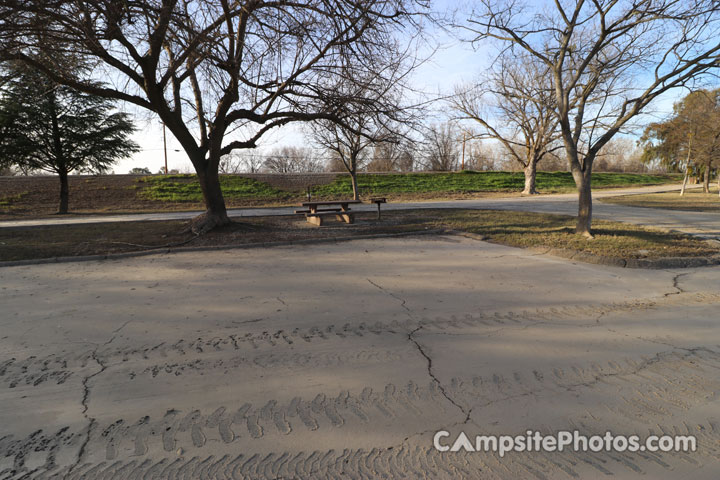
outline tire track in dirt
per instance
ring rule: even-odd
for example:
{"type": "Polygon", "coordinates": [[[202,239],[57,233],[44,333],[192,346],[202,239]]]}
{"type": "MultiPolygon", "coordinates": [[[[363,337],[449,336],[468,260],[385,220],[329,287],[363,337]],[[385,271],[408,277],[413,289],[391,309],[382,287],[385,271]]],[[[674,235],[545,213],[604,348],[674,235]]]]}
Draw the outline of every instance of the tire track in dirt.
{"type": "Polygon", "coordinates": [[[235,334],[179,340],[173,343],[136,346],[116,346],[97,349],[87,349],[38,357],[0,359],[0,386],[14,388],[20,385],[37,386],[45,383],[54,384],[63,384],[79,370],[94,362],[93,354],[109,365],[133,361],[149,362],[159,359],[159,363],[147,366],[149,370],[141,372],[148,374],[169,368],[173,371],[182,371],[181,365],[185,365],[185,370],[192,369],[193,360],[186,362],[162,362],[164,358],[180,356],[196,359],[208,354],[227,351],[253,351],[261,348],[294,345],[334,339],[350,339],[370,335],[407,334],[420,326],[424,328],[443,331],[471,327],[485,327],[521,326],[547,322],[578,321],[593,321],[603,315],[634,312],[662,307],[720,303],[720,294],[702,292],[698,293],[685,293],[654,299],[601,304],[589,306],[571,306],[534,310],[483,312],[462,317],[442,317],[400,321],[328,325],[300,329],[254,332],[239,332],[235,334]]]}
{"type": "MultiPolygon", "coordinates": [[[[422,385],[409,381],[404,387],[388,384],[381,391],[367,387],[359,392],[343,391],[333,397],[321,393],[312,398],[296,397],[288,401],[269,400],[262,404],[241,403],[218,407],[212,411],[168,409],[162,418],[142,417],[136,420],[119,419],[109,424],[97,425],[88,444],[95,450],[102,449],[106,464],[119,462],[118,452],[131,450],[140,457],[145,456],[151,446],[161,446],[168,455],[178,450],[200,452],[211,443],[229,445],[241,438],[245,441],[270,436],[283,436],[328,429],[345,428],[352,430],[361,425],[370,426],[379,422],[403,425],[405,421],[421,418],[442,409],[449,414],[454,411],[434,381],[422,385]]],[[[628,358],[543,370],[519,371],[508,374],[495,373],[463,379],[452,378],[445,387],[448,393],[472,407],[472,416],[481,415],[489,405],[505,403],[524,396],[550,394],[562,390],[579,394],[596,388],[612,393],[603,404],[598,418],[591,416],[568,421],[583,432],[602,432],[619,419],[651,425],[660,425],[677,414],[681,414],[696,406],[716,401],[720,383],[716,380],[720,364],[720,346],[716,349],[698,348],[682,352],[672,350],[645,358],[628,358]]],[[[24,460],[28,452],[46,452],[45,471],[53,468],[58,451],[63,448],[76,448],[88,432],[72,432],[66,427],[55,433],[40,430],[21,440],[8,436],[0,438],[0,457],[14,458],[13,471],[27,473],[24,460]]],[[[719,433],[716,423],[692,429],[702,436],[701,448],[717,455],[719,433]]],[[[620,455],[613,461],[633,470],[642,459],[629,460],[620,455]]],[[[449,471],[458,473],[455,466],[443,464],[427,472],[449,471]]],[[[426,459],[403,459],[418,469],[426,459]]],[[[573,465],[558,461],[563,467],[554,466],[564,472],[573,465]]],[[[359,457],[380,454],[358,451],[359,457]]],[[[85,471],[80,464],[72,474],[85,471]]],[[[186,464],[184,468],[193,470],[200,467],[186,464]]],[[[595,462],[592,467],[598,469],[605,464],[595,462]]],[[[537,460],[527,459],[530,466],[537,460]]],[[[146,458],[154,468],[159,466],[146,458]]],[[[365,457],[362,462],[374,463],[365,457]]],[[[214,463],[206,458],[202,462],[214,463]]],[[[537,464],[534,469],[543,471],[537,464]]]]}
{"type": "Polygon", "coordinates": [[[412,352],[400,352],[396,350],[370,350],[364,349],[356,352],[318,353],[311,352],[297,353],[267,353],[254,356],[234,356],[230,358],[220,358],[213,360],[208,360],[200,358],[181,362],[167,362],[146,367],[142,370],[132,370],[127,375],[132,379],[141,376],[149,376],[153,378],[161,377],[165,375],[178,376],[188,373],[219,372],[227,373],[233,369],[241,367],[271,368],[282,367],[326,367],[357,363],[370,364],[391,362],[409,357],[412,352]]]}
{"type": "MultiPolygon", "coordinates": [[[[562,452],[513,452],[500,459],[497,454],[460,452],[442,453],[425,446],[405,444],[383,448],[288,452],[252,453],[183,457],[168,457],[157,460],[107,461],[95,465],[85,464],[69,475],[67,469],[39,472],[32,478],[43,479],[68,479],[95,478],[125,480],[130,478],[197,479],[333,479],[343,478],[364,479],[391,478],[442,479],[507,479],[524,478],[541,480],[567,478],[581,478],[585,474],[617,475],[624,479],[629,474],[638,475],[659,467],[674,472],[677,462],[696,467],[716,461],[717,446],[720,442],[720,429],[715,421],[689,426],[660,425],[656,433],[695,434],[700,448],[691,457],[684,453],[670,453],[660,454],[647,452],[629,453],[608,452],[588,453],[566,450],[562,452]]],[[[547,430],[545,434],[556,433],[547,430]]]]}

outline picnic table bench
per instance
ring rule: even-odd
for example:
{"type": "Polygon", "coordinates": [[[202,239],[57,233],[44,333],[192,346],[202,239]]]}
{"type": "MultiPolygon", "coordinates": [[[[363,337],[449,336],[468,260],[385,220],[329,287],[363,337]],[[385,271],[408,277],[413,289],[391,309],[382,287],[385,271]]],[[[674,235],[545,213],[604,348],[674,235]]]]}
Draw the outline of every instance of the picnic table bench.
{"type": "Polygon", "coordinates": [[[362,203],[358,200],[342,200],[340,201],[311,201],[302,203],[303,209],[295,210],[295,214],[304,214],[308,222],[318,226],[322,225],[324,216],[335,215],[339,221],[351,224],[354,222],[354,217],[350,210],[349,205],[362,203]]]}

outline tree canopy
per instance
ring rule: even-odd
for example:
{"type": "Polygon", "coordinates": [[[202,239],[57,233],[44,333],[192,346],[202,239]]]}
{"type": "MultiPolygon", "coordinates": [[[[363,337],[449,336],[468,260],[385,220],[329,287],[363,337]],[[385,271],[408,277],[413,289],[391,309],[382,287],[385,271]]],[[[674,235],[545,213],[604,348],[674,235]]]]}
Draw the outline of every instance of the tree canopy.
{"type": "Polygon", "coordinates": [[[694,165],[699,173],[706,173],[706,191],[709,178],[709,169],[720,162],[720,89],[712,90],[701,89],[690,93],[674,105],[672,116],[664,121],[649,124],[640,140],[644,148],[643,160],[647,162],[658,161],[668,168],[677,171],[689,169],[694,165]]]}
{"type": "Polygon", "coordinates": [[[68,192],[67,175],[73,171],[86,172],[104,172],[117,161],[139,150],[139,146],[129,138],[135,128],[126,113],[115,111],[114,103],[106,98],[80,92],[57,83],[41,72],[22,64],[8,65],[5,73],[9,79],[3,86],[0,101],[0,130],[3,134],[0,143],[0,158],[24,170],[39,170],[59,175],[61,187],[59,213],[68,213],[68,192]]]}

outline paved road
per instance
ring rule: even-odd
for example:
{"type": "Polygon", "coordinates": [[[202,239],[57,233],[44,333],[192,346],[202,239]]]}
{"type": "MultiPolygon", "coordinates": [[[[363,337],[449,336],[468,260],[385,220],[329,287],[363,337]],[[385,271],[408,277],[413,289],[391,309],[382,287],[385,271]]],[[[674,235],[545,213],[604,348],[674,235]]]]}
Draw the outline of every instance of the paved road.
{"type": "MultiPolygon", "coordinates": [[[[593,204],[595,218],[608,219],[678,230],[711,238],[720,238],[720,213],[684,212],[631,207],[607,204],[597,201],[593,204]]],[[[425,202],[395,203],[387,204],[383,208],[389,210],[396,210],[426,208],[455,208],[500,209],[556,213],[574,215],[577,211],[577,196],[573,194],[560,194],[535,197],[519,197],[425,202]]],[[[200,212],[171,212],[169,213],[114,215],[78,216],[44,219],[9,221],[0,221],[0,227],[70,224],[148,220],[189,219],[200,212]]],[[[626,189],[600,190],[593,193],[596,200],[614,196],[679,190],[678,184],[626,189]]],[[[290,215],[296,207],[283,208],[255,208],[230,210],[229,214],[234,217],[278,215],[290,215]]],[[[371,211],[376,208],[372,205],[360,205],[352,208],[361,211],[371,211]]]]}
{"type": "Polygon", "coordinates": [[[720,479],[720,331],[717,316],[720,300],[720,267],[674,271],[643,271],[580,264],[470,239],[438,236],[240,251],[182,253],[113,261],[0,268],[0,478],[116,479],[147,478],[238,479],[502,479],[691,478],[720,479]],[[438,452],[431,446],[434,432],[522,435],[529,429],[550,433],[577,429],[580,434],[679,434],[696,436],[698,451],[686,453],[556,452],[510,452],[503,458],[491,453],[438,452]]]}

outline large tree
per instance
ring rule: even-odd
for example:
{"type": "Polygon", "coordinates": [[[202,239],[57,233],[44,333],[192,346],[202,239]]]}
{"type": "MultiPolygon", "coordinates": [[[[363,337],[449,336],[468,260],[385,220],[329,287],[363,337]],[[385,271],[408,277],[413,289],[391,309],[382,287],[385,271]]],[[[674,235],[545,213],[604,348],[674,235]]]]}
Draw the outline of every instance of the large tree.
{"type": "Polygon", "coordinates": [[[371,146],[376,142],[375,138],[376,128],[371,119],[363,115],[345,115],[342,123],[329,120],[314,123],[313,137],[316,144],[329,152],[332,157],[331,165],[333,169],[341,166],[350,176],[353,199],[358,201],[360,197],[357,176],[358,172],[368,161],[371,146]]]}
{"type": "Polygon", "coordinates": [[[549,67],[532,56],[526,54],[510,57],[502,57],[473,84],[457,87],[456,95],[452,98],[451,103],[462,119],[468,119],[476,122],[482,127],[478,137],[495,140],[504,148],[506,155],[522,166],[525,177],[524,194],[537,194],[536,183],[537,165],[545,156],[561,146],[557,141],[559,137],[555,112],[555,96],[549,67]]]}
{"type": "Polygon", "coordinates": [[[139,146],[129,138],[135,128],[126,113],[116,111],[113,102],[105,98],[83,93],[57,83],[41,72],[20,64],[6,65],[9,81],[3,85],[0,100],[0,131],[4,132],[0,146],[0,158],[26,171],[44,171],[57,174],[60,181],[60,197],[58,213],[63,214],[68,213],[69,197],[68,175],[73,171],[90,172],[103,172],[117,161],[139,151],[139,146]]]}
{"type": "Polygon", "coordinates": [[[199,233],[229,222],[217,172],[222,157],[237,149],[253,149],[267,131],[294,121],[337,117],[334,110],[315,111],[314,105],[337,105],[341,102],[316,102],[317,98],[333,98],[333,77],[365,71],[368,60],[385,54],[396,29],[414,27],[412,14],[426,0],[311,0],[304,2],[260,0],[141,0],[124,2],[107,0],[32,0],[28,1],[0,0],[0,58],[19,60],[43,69],[57,81],[97,95],[118,99],[155,112],[177,139],[194,166],[203,192],[206,212],[194,221],[193,229],[199,233]],[[53,58],[55,48],[98,61],[95,76],[102,75],[114,81],[112,86],[98,87],[89,82],[77,80],[52,61],[38,60],[39,52],[49,53],[42,58],[53,58]]]}
{"type": "Polygon", "coordinates": [[[591,181],[593,162],[598,153],[614,136],[625,128],[655,100],[673,88],[690,85],[701,75],[717,66],[720,49],[720,4],[714,0],[557,0],[551,2],[522,2],[515,0],[480,0],[462,25],[473,43],[488,38],[498,42],[503,56],[524,52],[547,66],[555,94],[555,111],[567,160],[578,190],[579,202],[576,233],[591,237],[592,202],[591,181]]]}
{"type": "Polygon", "coordinates": [[[703,176],[703,186],[705,193],[709,193],[710,174],[712,167],[720,165],[720,89],[716,90],[698,90],[690,93],[674,105],[673,115],[665,121],[652,123],[646,128],[641,141],[644,148],[643,156],[645,161],[659,160],[663,165],[671,169],[685,172],[681,194],[683,194],[689,173],[694,165],[703,176]]]}

